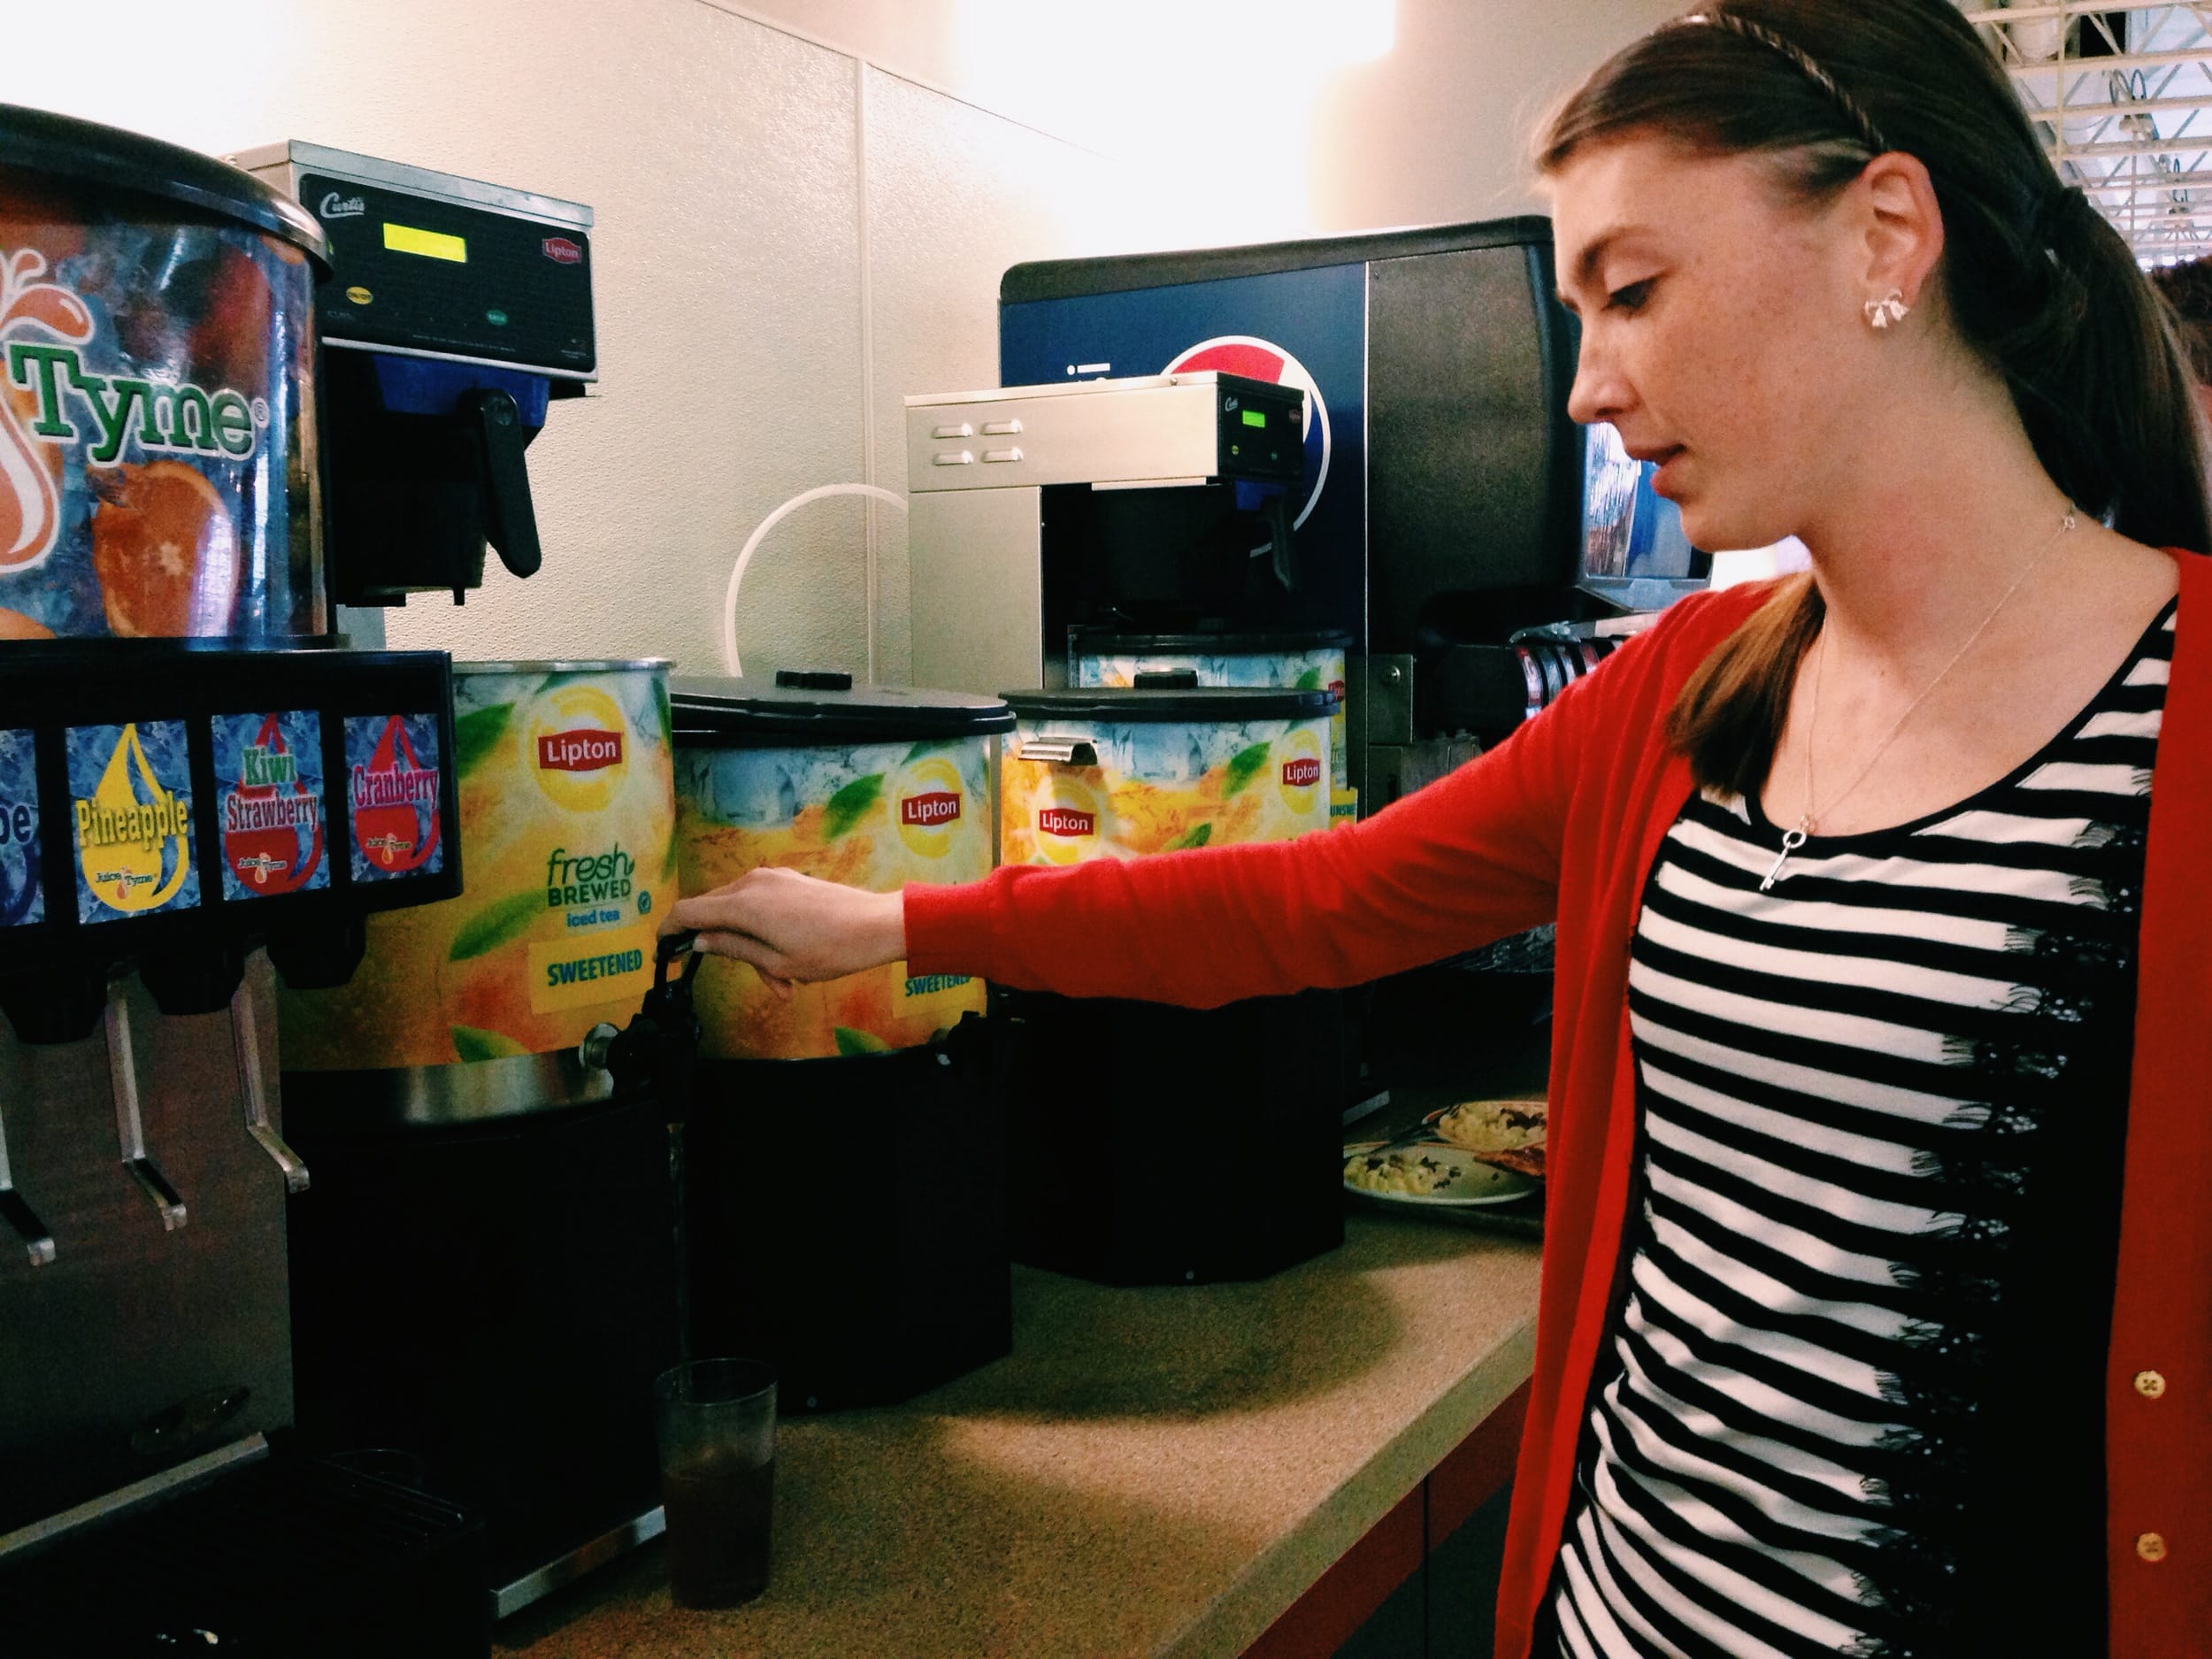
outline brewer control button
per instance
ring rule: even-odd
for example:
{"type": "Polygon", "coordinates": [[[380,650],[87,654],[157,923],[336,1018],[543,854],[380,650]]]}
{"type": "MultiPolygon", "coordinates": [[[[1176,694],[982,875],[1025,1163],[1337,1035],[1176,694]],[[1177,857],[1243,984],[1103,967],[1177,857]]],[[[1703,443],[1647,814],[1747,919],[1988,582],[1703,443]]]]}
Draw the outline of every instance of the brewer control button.
{"type": "Polygon", "coordinates": [[[985,436],[1001,436],[1018,435],[1024,430],[1023,424],[1018,419],[996,422],[987,422],[981,429],[985,436]]]}
{"type": "Polygon", "coordinates": [[[2138,1393],[2147,1398],[2159,1399],[2166,1390],[2166,1380],[2161,1373],[2154,1370],[2146,1370],[2134,1374],[2133,1386],[2138,1393]]]}
{"type": "Polygon", "coordinates": [[[974,457],[972,452],[964,450],[938,452],[933,457],[933,465],[939,466],[959,466],[973,464],[974,457]]]}
{"type": "Polygon", "coordinates": [[[1018,448],[1005,449],[986,450],[983,458],[987,464],[1018,463],[1023,457],[1023,450],[1018,448]]]}
{"type": "Polygon", "coordinates": [[[970,438],[974,435],[973,429],[968,423],[940,426],[933,428],[932,434],[933,439],[941,440],[970,438]]]}
{"type": "Polygon", "coordinates": [[[2135,1541],[2136,1551],[2140,1558],[2148,1563],[2156,1563],[2163,1560],[2168,1553],[2166,1541],[2158,1532],[2146,1532],[2139,1535],[2135,1541]]]}

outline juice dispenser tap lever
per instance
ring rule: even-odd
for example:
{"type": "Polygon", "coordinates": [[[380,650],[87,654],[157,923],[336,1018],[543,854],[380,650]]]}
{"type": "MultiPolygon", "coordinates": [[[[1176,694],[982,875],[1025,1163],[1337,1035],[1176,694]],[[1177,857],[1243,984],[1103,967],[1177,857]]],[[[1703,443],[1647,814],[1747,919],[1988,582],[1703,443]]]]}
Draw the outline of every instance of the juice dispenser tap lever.
{"type": "Polygon", "coordinates": [[[308,1167],[278,1134],[268,1111],[250,985],[250,981],[242,983],[231,1000],[234,1036],[248,1133],[283,1172],[288,1194],[307,1191],[311,1179],[308,1167]]]}
{"type": "Polygon", "coordinates": [[[656,983],[644,999],[640,1013],[622,1030],[602,1023],[587,1034],[578,1054],[584,1066],[611,1071],[618,1089],[641,1085],[659,1100],[672,1119],[687,1115],[701,1030],[693,1006],[693,980],[703,958],[693,950],[694,932],[676,932],[661,939],[656,952],[656,983]],[[672,968],[680,960],[682,966],[672,979],[672,968]]]}
{"type": "Polygon", "coordinates": [[[514,396],[504,390],[480,388],[465,395],[460,404],[481,445],[485,479],[486,535],[509,570],[518,578],[528,578],[540,569],[541,555],[524,453],[531,431],[524,423],[514,396]]]}
{"type": "Polygon", "coordinates": [[[55,1242],[42,1222],[13,1187],[4,1130],[0,1128],[0,1217],[15,1232],[26,1249],[33,1268],[50,1263],[56,1257],[55,1242]]]}
{"type": "Polygon", "coordinates": [[[109,981],[105,1015],[111,1075],[123,1164],[160,1213],[165,1231],[174,1231],[186,1224],[186,1205],[146,1153],[130,1020],[123,979],[119,976],[109,981]]]}

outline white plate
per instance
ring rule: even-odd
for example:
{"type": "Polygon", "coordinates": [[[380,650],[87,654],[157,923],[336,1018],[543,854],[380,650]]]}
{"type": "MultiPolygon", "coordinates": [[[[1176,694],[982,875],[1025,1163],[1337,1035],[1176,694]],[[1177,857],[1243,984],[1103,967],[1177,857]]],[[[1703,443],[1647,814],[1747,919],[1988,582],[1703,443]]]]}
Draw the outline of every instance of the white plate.
{"type": "MultiPolygon", "coordinates": [[[[1356,1186],[1347,1176],[1342,1182],[1346,1192],[1387,1205],[1420,1209],[1462,1208],[1510,1202],[1540,1188],[1540,1183],[1532,1178],[1483,1163],[1466,1151],[1440,1141],[1426,1141],[1395,1149],[1407,1155],[1428,1157],[1455,1171],[1449,1186],[1430,1194],[1378,1192],[1356,1186]]],[[[1346,1161],[1387,1142],[1370,1141],[1347,1144],[1342,1148],[1346,1161]]]]}

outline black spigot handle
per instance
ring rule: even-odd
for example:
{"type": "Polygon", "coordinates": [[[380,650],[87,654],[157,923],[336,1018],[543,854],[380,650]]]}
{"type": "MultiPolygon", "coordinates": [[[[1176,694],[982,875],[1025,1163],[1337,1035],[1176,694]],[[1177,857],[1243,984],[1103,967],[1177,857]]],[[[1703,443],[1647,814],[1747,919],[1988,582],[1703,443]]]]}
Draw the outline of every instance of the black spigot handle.
{"type": "Polygon", "coordinates": [[[691,949],[695,933],[678,931],[663,938],[657,948],[655,985],[643,999],[639,1015],[609,1043],[606,1062],[619,1091],[643,1088],[660,1102],[666,1117],[672,1121],[688,1118],[701,1030],[693,1006],[693,983],[703,958],[691,949]]]}
{"type": "Polygon", "coordinates": [[[518,578],[527,578],[540,570],[541,554],[524,452],[530,433],[511,393],[481,388],[466,394],[461,404],[482,445],[488,538],[510,572],[518,578]]]}

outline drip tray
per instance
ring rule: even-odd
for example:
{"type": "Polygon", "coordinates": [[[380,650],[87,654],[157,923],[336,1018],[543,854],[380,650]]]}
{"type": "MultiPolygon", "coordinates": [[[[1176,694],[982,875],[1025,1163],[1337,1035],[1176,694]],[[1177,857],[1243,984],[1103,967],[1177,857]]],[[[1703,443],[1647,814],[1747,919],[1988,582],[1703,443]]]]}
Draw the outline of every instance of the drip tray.
{"type": "Polygon", "coordinates": [[[454,1506],[404,1486],[322,1463],[275,1458],[217,1478],[166,1502],[70,1536],[0,1570],[0,1626],[8,1659],[121,1659],[211,1651],[242,1659],[483,1659],[489,1650],[481,1525],[454,1506]]]}

